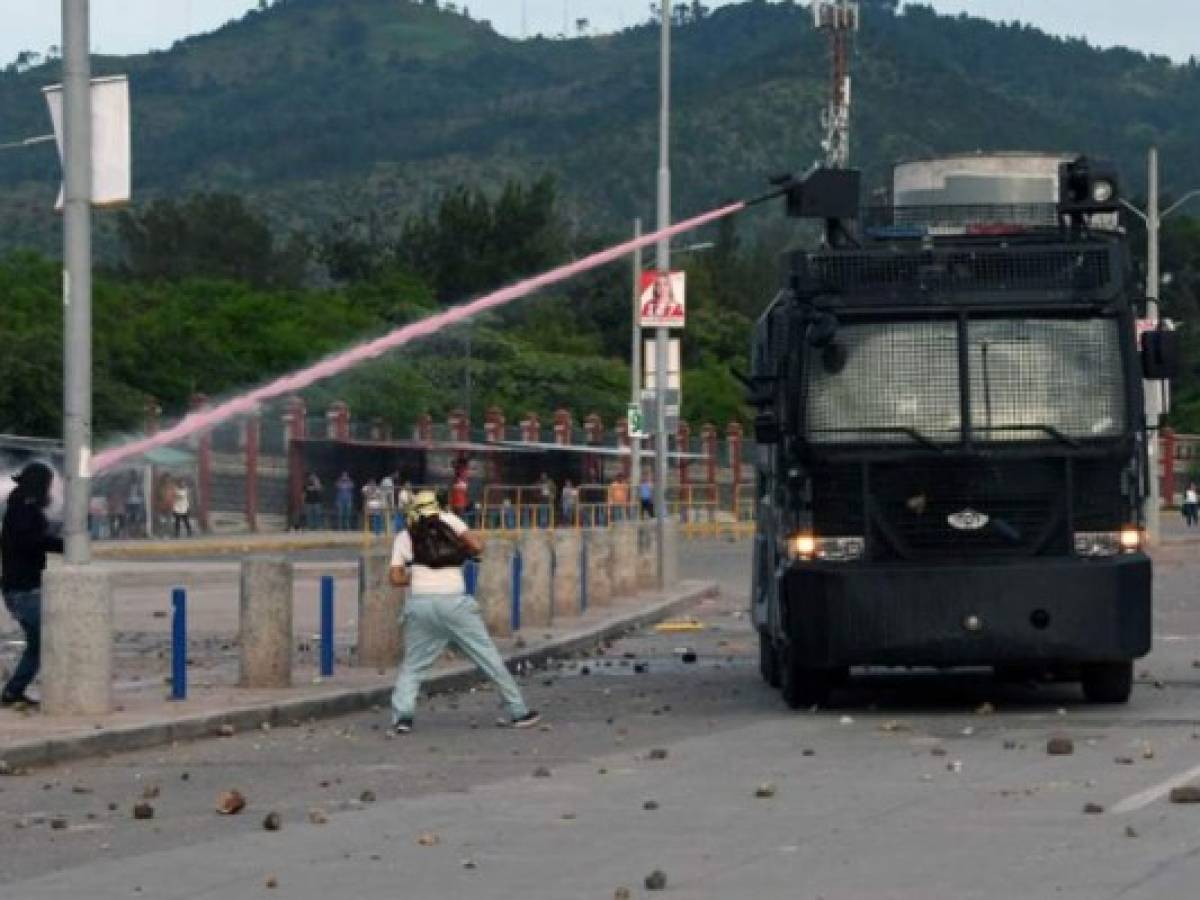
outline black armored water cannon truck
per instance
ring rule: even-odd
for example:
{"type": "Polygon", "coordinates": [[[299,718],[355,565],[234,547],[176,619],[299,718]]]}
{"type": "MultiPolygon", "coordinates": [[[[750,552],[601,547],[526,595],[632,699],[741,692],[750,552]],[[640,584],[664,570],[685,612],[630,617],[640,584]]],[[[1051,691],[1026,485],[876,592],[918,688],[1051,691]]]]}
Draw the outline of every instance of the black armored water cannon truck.
{"type": "Polygon", "coordinates": [[[819,169],[787,190],[789,215],[822,221],[826,236],[818,249],[790,255],[787,283],[756,325],[749,388],[756,416],[758,517],[751,605],[761,642],[761,672],[793,708],[825,703],[854,667],[993,667],[1000,676],[1042,675],[1078,680],[1091,701],[1118,703],[1130,698],[1133,665],[1151,646],[1151,561],[1144,551],[1143,512],[1149,486],[1144,386],[1170,377],[1176,358],[1174,334],[1165,330],[1138,331],[1140,292],[1119,220],[1120,184],[1112,166],[1085,158],[1043,154],[994,154],[935,159],[897,165],[886,206],[861,208],[858,172],[819,169]]]}

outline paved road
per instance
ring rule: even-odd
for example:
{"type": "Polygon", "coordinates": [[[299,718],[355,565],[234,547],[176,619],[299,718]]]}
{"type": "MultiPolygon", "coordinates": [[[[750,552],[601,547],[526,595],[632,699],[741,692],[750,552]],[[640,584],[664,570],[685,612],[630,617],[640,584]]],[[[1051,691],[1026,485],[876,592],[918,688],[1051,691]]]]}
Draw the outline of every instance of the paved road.
{"type": "Polygon", "coordinates": [[[520,734],[492,727],[496,699],[489,691],[435,698],[408,738],[385,740],[382,713],[251,734],[0,780],[0,898],[426,898],[611,898],[622,885],[641,898],[645,876],[657,867],[667,874],[666,897],[854,900],[970,898],[1191,898],[1200,877],[1200,806],[1170,805],[1164,787],[1199,764],[1200,619],[1194,607],[1199,570],[1182,550],[1159,566],[1158,644],[1128,708],[1087,707],[1074,686],[1000,688],[984,677],[870,674],[857,678],[835,710],[792,715],[757,677],[753,636],[743,616],[747,545],[705,543],[688,547],[688,575],[718,577],[726,597],[694,610],[710,627],[698,636],[634,634],[603,653],[527,679],[530,697],[547,715],[548,729],[520,734]],[[212,811],[219,791],[236,786],[250,801],[242,815],[224,818],[212,811]],[[1074,755],[1048,757],[1046,739],[1060,731],[1074,738],[1074,755]],[[136,822],[129,812],[148,787],[156,817],[136,822]],[[269,811],[281,813],[283,830],[268,834],[260,825],[269,811]],[[695,649],[697,662],[683,663],[676,649],[695,649]],[[312,809],[329,818],[327,824],[309,824],[312,809]],[[1103,814],[1084,814],[1088,802],[1104,806],[1103,814]],[[754,796],[764,782],[773,796],[754,796]]]}

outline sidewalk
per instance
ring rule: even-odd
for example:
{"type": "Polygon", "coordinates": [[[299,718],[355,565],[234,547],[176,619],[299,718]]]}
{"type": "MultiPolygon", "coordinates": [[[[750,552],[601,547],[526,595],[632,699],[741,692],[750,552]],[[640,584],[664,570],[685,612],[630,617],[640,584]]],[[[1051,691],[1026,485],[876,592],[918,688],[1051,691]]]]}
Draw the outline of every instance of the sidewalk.
{"type": "MultiPolygon", "coordinates": [[[[383,721],[395,672],[338,666],[333,678],[323,683],[315,675],[310,652],[301,655],[294,670],[293,688],[282,690],[244,690],[236,688],[236,656],[226,644],[226,656],[211,667],[189,666],[189,700],[177,703],[167,700],[169,659],[164,652],[143,660],[156,675],[118,681],[114,686],[116,712],[102,717],[56,717],[0,711],[0,768],[24,768],[52,764],[87,756],[123,752],[219,735],[222,725],[245,731],[314,718],[330,717],[379,705],[383,721]]],[[[666,618],[685,607],[716,594],[715,584],[684,581],[673,590],[619,599],[547,629],[527,630],[519,638],[496,641],[511,667],[533,666],[595,645],[599,641],[666,618]]],[[[444,660],[426,689],[440,691],[464,688],[480,680],[472,665],[444,660]]],[[[142,657],[158,651],[141,649],[142,657]]]]}
{"type": "Polygon", "coordinates": [[[206,535],[194,538],[114,541],[110,540],[92,542],[93,555],[98,559],[115,560],[160,559],[165,558],[239,556],[250,554],[275,554],[311,550],[334,549],[360,549],[372,546],[390,547],[390,539],[384,537],[378,538],[360,531],[348,532],[324,531],[314,532],[294,531],[287,532],[222,535],[206,535]]]}

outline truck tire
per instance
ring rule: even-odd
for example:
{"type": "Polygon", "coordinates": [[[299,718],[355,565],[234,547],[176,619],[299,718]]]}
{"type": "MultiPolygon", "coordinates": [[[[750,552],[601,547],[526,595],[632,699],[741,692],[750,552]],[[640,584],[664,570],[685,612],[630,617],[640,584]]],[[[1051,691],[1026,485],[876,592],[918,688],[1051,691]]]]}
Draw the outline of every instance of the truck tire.
{"type": "Polygon", "coordinates": [[[765,632],[759,630],[760,668],[760,673],[765,683],[771,687],[778,689],[781,684],[779,658],[772,640],[765,632]]]}
{"type": "Polygon", "coordinates": [[[1133,661],[1128,661],[1084,664],[1081,669],[1081,679],[1083,691],[1087,700],[1094,703],[1121,704],[1128,702],[1132,691],[1133,679],[1133,661]]]}
{"type": "Polygon", "coordinates": [[[780,686],[785,703],[792,709],[808,709],[815,706],[822,707],[828,704],[835,683],[834,673],[830,670],[809,668],[802,665],[801,661],[792,657],[786,644],[779,649],[778,664],[780,679],[780,686]]]}

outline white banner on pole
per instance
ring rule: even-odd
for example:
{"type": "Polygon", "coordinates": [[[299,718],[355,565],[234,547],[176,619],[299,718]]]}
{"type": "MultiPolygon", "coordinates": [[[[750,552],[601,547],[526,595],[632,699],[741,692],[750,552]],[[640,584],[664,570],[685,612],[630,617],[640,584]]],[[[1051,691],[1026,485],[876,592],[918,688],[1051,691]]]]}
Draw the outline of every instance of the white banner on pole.
{"type": "MultiPolygon", "coordinates": [[[[123,206],[131,202],[131,129],[129,85],[127,76],[115,76],[92,80],[92,202],[95,207],[110,208],[123,206]]],[[[48,104],[61,160],[63,135],[63,98],[61,85],[52,85],[42,89],[48,104]]],[[[64,198],[61,189],[55,210],[62,211],[64,198]]]]}

